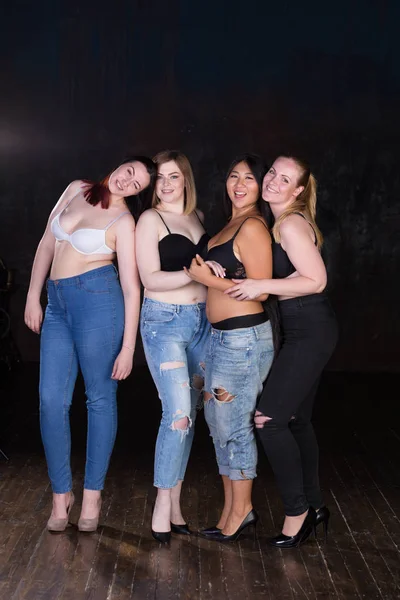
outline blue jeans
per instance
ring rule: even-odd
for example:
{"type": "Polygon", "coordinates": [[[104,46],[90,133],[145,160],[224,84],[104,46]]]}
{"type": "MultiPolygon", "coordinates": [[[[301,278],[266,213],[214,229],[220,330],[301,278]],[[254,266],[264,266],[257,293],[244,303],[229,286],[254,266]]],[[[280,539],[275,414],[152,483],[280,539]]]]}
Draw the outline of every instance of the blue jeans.
{"type": "Polygon", "coordinates": [[[82,372],[86,388],[88,419],[87,454],[84,487],[90,490],[102,490],[116,435],[117,423],[117,409],[116,402],[117,382],[111,379],[113,365],[121,347],[124,328],[124,301],[116,270],[112,264],[76,276],[47,282],[48,300],[41,336],[40,367],[40,422],[49,475],[54,493],[66,493],[72,489],[72,478],[70,464],[71,441],[70,436],[69,411],[79,366],[82,372]]]}
{"type": "Polygon", "coordinates": [[[160,302],[145,298],[141,314],[141,333],[147,362],[162,404],[162,416],[156,443],[155,460],[154,487],[168,489],[173,487],[184,478],[194,435],[194,425],[199,398],[203,390],[204,364],[207,344],[209,340],[210,327],[205,314],[205,303],[189,305],[179,305],[160,302]],[[174,423],[187,416],[189,426],[184,429],[175,428],[174,423]]]}
{"type": "Polygon", "coordinates": [[[211,340],[206,360],[205,391],[211,393],[212,397],[204,402],[205,417],[213,439],[220,475],[228,476],[232,480],[252,479],[256,477],[257,453],[253,421],[256,404],[271,366],[274,354],[271,327],[269,321],[252,327],[223,331],[211,328],[211,340]]]}

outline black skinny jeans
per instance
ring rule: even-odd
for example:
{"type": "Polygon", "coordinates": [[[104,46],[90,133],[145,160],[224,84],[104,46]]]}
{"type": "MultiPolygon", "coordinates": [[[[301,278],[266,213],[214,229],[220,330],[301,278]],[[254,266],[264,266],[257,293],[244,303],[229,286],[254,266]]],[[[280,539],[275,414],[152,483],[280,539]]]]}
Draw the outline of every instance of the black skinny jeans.
{"type": "Polygon", "coordinates": [[[313,405],[321,374],[335,348],[338,335],[336,319],[328,299],[324,294],[313,294],[279,302],[283,339],[281,348],[266,381],[257,409],[270,418],[261,429],[257,429],[261,443],[272,467],[283,502],[286,516],[296,516],[302,514],[311,506],[317,510],[323,503],[320,489],[318,472],[319,450],[311,420],[313,405]]]}

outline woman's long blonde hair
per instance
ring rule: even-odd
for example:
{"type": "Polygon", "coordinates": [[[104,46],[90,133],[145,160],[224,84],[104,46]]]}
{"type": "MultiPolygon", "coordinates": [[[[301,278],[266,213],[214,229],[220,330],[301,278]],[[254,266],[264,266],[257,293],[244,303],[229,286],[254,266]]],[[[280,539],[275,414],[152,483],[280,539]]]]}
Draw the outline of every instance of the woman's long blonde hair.
{"type": "MultiPolygon", "coordinates": [[[[185,184],[184,209],[183,215],[189,215],[196,209],[197,201],[197,196],[193,172],[189,160],[182,152],[167,150],[158,153],[152,160],[156,164],[157,168],[161,165],[167,162],[173,161],[177,164],[183,175],[185,184]]],[[[160,201],[156,193],[156,189],[154,189],[152,200],[152,208],[155,208],[160,202],[160,201]]]]}
{"type": "Polygon", "coordinates": [[[279,217],[275,222],[272,231],[275,240],[280,243],[280,225],[290,214],[297,213],[302,213],[310,223],[315,233],[318,248],[321,249],[323,242],[323,236],[316,223],[317,186],[317,182],[311,171],[310,166],[304,161],[295,157],[285,155],[281,155],[282,158],[286,158],[293,161],[302,172],[296,186],[304,186],[304,188],[291,205],[279,217]]]}

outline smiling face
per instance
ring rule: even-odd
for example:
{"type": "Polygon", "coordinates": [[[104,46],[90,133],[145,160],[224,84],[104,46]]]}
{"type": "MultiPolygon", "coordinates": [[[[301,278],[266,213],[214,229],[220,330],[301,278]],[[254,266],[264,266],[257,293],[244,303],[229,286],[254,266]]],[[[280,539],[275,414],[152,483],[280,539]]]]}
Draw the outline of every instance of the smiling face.
{"type": "Polygon", "coordinates": [[[256,204],[260,194],[259,186],[251,170],[246,162],[242,161],[235,165],[229,174],[226,183],[227,192],[233,206],[238,210],[250,207],[256,204]]]}
{"type": "Polygon", "coordinates": [[[132,161],[124,164],[117,168],[109,177],[108,186],[110,193],[116,196],[123,197],[133,196],[137,194],[148,186],[150,182],[150,176],[144,164],[138,161],[132,161]]]}
{"type": "Polygon", "coordinates": [[[285,209],[292,204],[303,190],[305,186],[299,186],[298,183],[303,173],[301,169],[294,160],[284,157],[279,157],[273,164],[265,176],[263,181],[262,198],[266,201],[273,207],[273,205],[279,206],[285,209]]]}
{"type": "Polygon", "coordinates": [[[158,170],[156,184],[156,194],[161,203],[165,203],[184,202],[185,179],[181,170],[175,161],[171,160],[158,166],[158,170]]]}

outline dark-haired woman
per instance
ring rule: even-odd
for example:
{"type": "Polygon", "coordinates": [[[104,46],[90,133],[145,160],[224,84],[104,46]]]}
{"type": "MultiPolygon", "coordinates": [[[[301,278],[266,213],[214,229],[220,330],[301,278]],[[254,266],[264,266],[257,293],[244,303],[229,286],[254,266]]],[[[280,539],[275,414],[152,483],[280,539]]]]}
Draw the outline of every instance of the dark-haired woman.
{"type": "Polygon", "coordinates": [[[117,424],[116,394],[118,381],[126,378],[131,371],[139,318],[140,286],[135,258],[135,222],[127,206],[127,199],[140,193],[155,178],[155,167],[151,160],[144,157],[134,157],[121,165],[101,182],[74,181],[65,190],[52,212],[35,256],[25,310],[25,322],[32,331],[41,335],[40,370],[40,426],[53,493],[53,509],[47,524],[48,531],[63,531],[67,527],[69,514],[74,501],[70,463],[70,436],[69,411],[79,366],[82,372],[86,388],[88,419],[87,454],[82,509],[78,525],[80,531],[94,531],[97,527],[101,503],[101,494],[115,439],[117,424]],[[40,296],[49,268],[50,276],[47,282],[48,301],[43,326],[40,296]],[[113,261],[116,257],[118,261],[120,283],[113,261]]]}
{"type": "Polygon", "coordinates": [[[307,164],[296,158],[281,156],[274,162],[263,181],[263,198],[269,205],[275,220],[273,231],[273,246],[274,268],[273,278],[256,281],[250,278],[235,285],[225,291],[230,297],[247,302],[266,293],[278,295],[282,329],[282,346],[264,388],[258,407],[255,420],[264,449],[274,471],[284,505],[285,517],[282,533],[269,541],[271,545],[282,548],[296,547],[306,540],[316,525],[323,523],[326,532],[329,518],[329,510],[323,505],[318,474],[318,446],[311,421],[312,410],[320,376],[337,343],[337,323],[330,304],[323,291],[327,280],[325,267],[320,252],[322,236],[315,221],[316,207],[316,182],[307,164]]]}
{"type": "Polygon", "coordinates": [[[270,368],[274,355],[271,325],[261,303],[267,299],[267,294],[255,300],[239,303],[223,293],[232,286],[232,278],[264,278],[272,276],[272,262],[271,239],[267,226],[260,213],[261,185],[265,167],[260,158],[252,155],[245,155],[234,161],[229,170],[226,182],[226,190],[231,210],[231,217],[227,224],[208,244],[207,260],[212,261],[225,269],[225,277],[216,276],[199,255],[193,262],[189,272],[192,278],[208,287],[207,302],[207,316],[212,325],[211,340],[206,360],[206,369],[204,405],[205,415],[214,443],[219,472],[222,477],[225,498],[223,511],[217,524],[201,531],[204,536],[219,541],[233,541],[249,525],[256,525],[258,517],[252,506],[251,496],[253,480],[256,476],[257,456],[253,419],[257,400],[270,368]]]}

